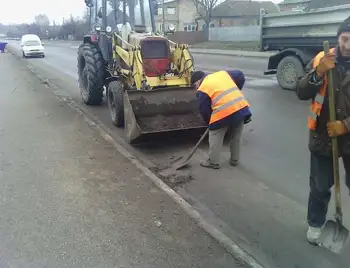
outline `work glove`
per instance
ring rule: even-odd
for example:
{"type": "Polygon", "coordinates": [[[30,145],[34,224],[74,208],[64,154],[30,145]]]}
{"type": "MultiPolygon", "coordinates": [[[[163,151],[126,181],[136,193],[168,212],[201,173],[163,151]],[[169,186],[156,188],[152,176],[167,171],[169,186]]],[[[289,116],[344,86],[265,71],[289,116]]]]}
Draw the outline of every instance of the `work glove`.
{"type": "Polygon", "coordinates": [[[348,131],[346,127],[345,126],[342,121],[334,121],[332,122],[328,122],[327,125],[327,131],[329,136],[331,137],[335,137],[343,135],[347,133],[348,131]]]}
{"type": "Polygon", "coordinates": [[[322,77],[331,69],[335,67],[335,54],[333,53],[326,53],[321,59],[317,67],[316,68],[316,72],[317,76],[321,78],[322,77]]]}

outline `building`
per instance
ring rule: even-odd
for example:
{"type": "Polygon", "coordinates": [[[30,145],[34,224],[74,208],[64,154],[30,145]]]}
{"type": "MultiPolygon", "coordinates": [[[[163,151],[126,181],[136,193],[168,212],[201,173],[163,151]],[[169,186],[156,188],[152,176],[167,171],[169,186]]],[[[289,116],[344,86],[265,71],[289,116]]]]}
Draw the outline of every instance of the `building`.
{"type": "Polygon", "coordinates": [[[281,12],[292,11],[302,10],[308,7],[308,6],[311,1],[312,0],[285,0],[278,4],[281,12]]]}
{"type": "Polygon", "coordinates": [[[309,5],[308,3],[308,8],[311,9],[326,8],[324,7],[336,6],[341,5],[350,4],[349,0],[335,0],[331,1],[325,0],[310,0],[309,5]]]}
{"type": "MultiPolygon", "coordinates": [[[[263,8],[269,13],[279,12],[279,6],[270,1],[261,1],[263,2],[244,0],[227,0],[222,3],[212,10],[212,20],[209,27],[225,27],[238,26],[255,25],[259,24],[260,16],[260,9],[263,8]]],[[[164,2],[165,15],[164,19],[166,31],[169,24],[174,24],[176,31],[184,31],[188,32],[199,30],[204,30],[206,26],[204,21],[200,19],[195,5],[193,0],[168,0],[164,2]]],[[[156,28],[157,31],[162,32],[163,18],[162,12],[163,10],[162,2],[159,2],[158,11],[158,15],[155,16],[156,28]]]]}
{"type": "MultiPolygon", "coordinates": [[[[222,3],[212,10],[212,20],[209,27],[228,27],[237,26],[258,25],[260,21],[260,9],[263,8],[265,9],[267,13],[274,13],[279,12],[279,6],[273,3],[274,2],[266,1],[261,2],[255,1],[243,1],[227,0],[222,3]]],[[[200,28],[204,29],[206,26],[202,20],[200,23],[200,28]]]]}
{"type": "MultiPolygon", "coordinates": [[[[168,28],[168,24],[173,24],[176,31],[196,31],[196,22],[195,18],[198,16],[197,11],[195,6],[193,0],[168,0],[164,2],[164,6],[165,12],[164,16],[165,32],[168,28]]],[[[162,24],[163,26],[163,15],[162,10],[163,12],[162,2],[159,2],[158,7],[158,15],[155,16],[156,30],[163,33],[162,24]]]]}
{"type": "Polygon", "coordinates": [[[331,1],[327,0],[285,0],[278,4],[281,12],[291,11],[295,11],[306,10],[304,11],[315,9],[324,8],[332,6],[336,6],[340,5],[349,4],[349,0],[335,0],[331,1]]]}

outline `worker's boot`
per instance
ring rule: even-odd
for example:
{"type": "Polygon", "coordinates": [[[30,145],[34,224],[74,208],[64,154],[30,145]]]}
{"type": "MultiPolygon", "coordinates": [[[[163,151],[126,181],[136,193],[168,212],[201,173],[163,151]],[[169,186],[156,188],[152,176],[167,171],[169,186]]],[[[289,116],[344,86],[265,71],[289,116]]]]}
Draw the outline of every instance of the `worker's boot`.
{"type": "Polygon", "coordinates": [[[220,167],[220,165],[218,164],[213,163],[209,160],[203,160],[205,161],[201,161],[200,165],[203,167],[215,169],[219,169],[220,167]]]}
{"type": "Polygon", "coordinates": [[[306,234],[308,242],[312,244],[317,245],[317,242],[316,242],[320,237],[322,232],[322,228],[318,228],[309,226],[308,231],[307,229],[307,234],[306,234]]]}

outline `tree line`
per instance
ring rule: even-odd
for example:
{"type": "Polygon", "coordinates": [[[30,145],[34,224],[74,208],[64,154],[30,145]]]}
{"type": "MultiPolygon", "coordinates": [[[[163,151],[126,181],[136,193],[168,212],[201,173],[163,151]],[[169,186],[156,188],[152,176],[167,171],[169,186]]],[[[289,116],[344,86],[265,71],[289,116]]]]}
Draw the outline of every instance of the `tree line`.
{"type": "Polygon", "coordinates": [[[39,14],[34,18],[33,23],[29,24],[25,23],[13,25],[4,25],[0,24],[0,33],[6,34],[10,38],[21,38],[22,35],[27,34],[34,34],[38,35],[42,39],[59,39],[82,40],[84,35],[89,32],[89,13],[85,12],[84,16],[82,18],[76,17],[76,18],[71,15],[67,19],[63,18],[62,22],[59,24],[54,21],[50,25],[50,21],[47,15],[43,14],[39,14]]]}

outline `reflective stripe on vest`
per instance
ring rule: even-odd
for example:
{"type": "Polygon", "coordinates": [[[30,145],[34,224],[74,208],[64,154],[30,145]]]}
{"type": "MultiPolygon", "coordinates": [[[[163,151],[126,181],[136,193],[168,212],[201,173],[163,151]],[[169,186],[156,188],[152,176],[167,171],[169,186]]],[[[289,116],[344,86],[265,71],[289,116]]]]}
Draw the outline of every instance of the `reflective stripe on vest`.
{"type": "MultiPolygon", "coordinates": [[[[317,94],[313,100],[310,106],[310,110],[308,118],[308,128],[312,130],[316,130],[317,124],[317,118],[320,116],[322,108],[326,94],[327,84],[327,76],[325,76],[322,84],[317,94]]],[[[313,68],[315,69],[318,65],[321,59],[324,55],[324,52],[319,52],[321,53],[317,54],[313,61],[313,68]]],[[[330,53],[334,53],[335,49],[333,47],[331,50],[330,48],[330,53]]]]}
{"type": "Polygon", "coordinates": [[[211,104],[212,112],[209,124],[214,123],[246,107],[250,106],[241,91],[236,85],[232,79],[226,71],[220,71],[211,74],[205,77],[202,82],[198,90],[208,95],[211,99],[211,104]]]}

